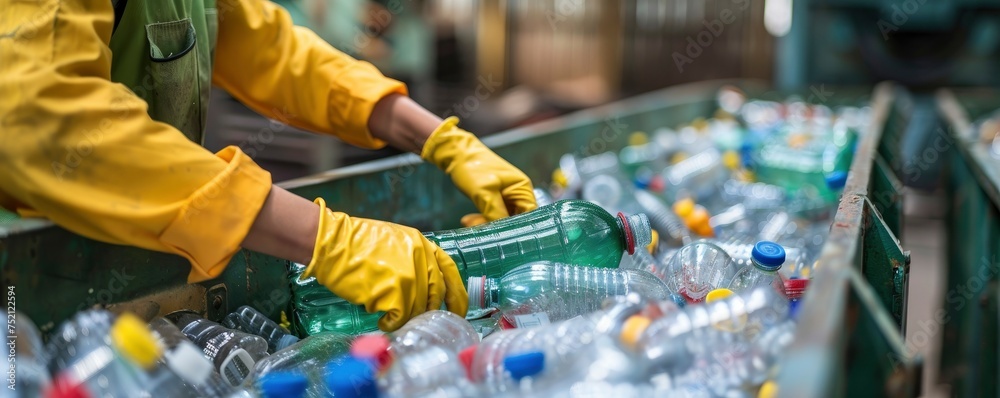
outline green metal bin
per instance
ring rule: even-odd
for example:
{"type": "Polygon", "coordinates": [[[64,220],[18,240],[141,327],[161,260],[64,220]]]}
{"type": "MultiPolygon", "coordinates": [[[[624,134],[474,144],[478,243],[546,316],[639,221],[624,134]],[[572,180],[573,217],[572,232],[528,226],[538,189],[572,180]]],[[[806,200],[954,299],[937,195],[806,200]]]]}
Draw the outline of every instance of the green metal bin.
{"type": "MultiPolygon", "coordinates": [[[[890,83],[871,88],[813,87],[799,93],[805,100],[834,106],[871,104],[872,122],[860,141],[844,195],[802,310],[800,329],[776,378],[781,396],[915,396],[918,392],[921,360],[906,353],[903,343],[908,259],[897,238],[902,221],[900,185],[884,158],[894,153],[892,138],[908,119],[895,102],[898,92],[890,83]]],[[[17,301],[16,308],[36,321],[45,333],[80,309],[99,304],[116,311],[129,310],[148,317],[185,308],[194,309],[215,320],[244,303],[255,306],[276,320],[288,306],[287,261],[244,250],[238,253],[218,279],[191,285],[185,283],[189,266],[182,257],[98,242],[74,234],[42,220],[16,220],[0,223],[0,267],[6,286],[15,286],[17,301]]],[[[630,133],[679,126],[699,117],[709,117],[717,110],[716,94],[723,85],[736,85],[753,98],[781,100],[791,93],[768,91],[763,83],[748,81],[717,81],[673,87],[488,137],[484,141],[540,185],[548,184],[561,154],[591,155],[623,148],[630,133]]],[[[460,216],[476,210],[443,173],[410,154],[334,170],[279,184],[306,198],[322,196],[330,207],[357,216],[387,220],[427,231],[457,227],[460,216]]]]}
{"type": "Polygon", "coordinates": [[[942,346],[938,382],[951,384],[953,396],[998,396],[998,331],[998,298],[997,277],[1000,265],[1000,160],[990,156],[988,148],[973,138],[972,123],[1000,108],[1000,91],[992,89],[945,89],[937,92],[938,108],[947,123],[946,129],[940,131],[935,150],[943,153],[942,158],[945,163],[944,186],[948,195],[946,222],[947,235],[946,248],[947,279],[943,307],[943,320],[942,346]]]}

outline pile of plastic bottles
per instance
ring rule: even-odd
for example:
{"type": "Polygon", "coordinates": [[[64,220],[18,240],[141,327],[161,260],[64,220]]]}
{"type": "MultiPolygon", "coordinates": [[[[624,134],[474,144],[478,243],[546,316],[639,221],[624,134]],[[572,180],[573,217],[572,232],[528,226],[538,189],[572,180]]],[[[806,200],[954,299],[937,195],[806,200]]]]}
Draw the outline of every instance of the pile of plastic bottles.
{"type": "Polygon", "coordinates": [[[131,315],[95,310],[80,312],[56,329],[43,348],[38,332],[22,316],[17,326],[19,387],[28,396],[67,397],[196,396],[219,397],[347,397],[610,396],[621,397],[676,396],[698,397],[766,395],[773,392],[771,380],[794,333],[798,305],[824,244],[867,110],[809,105],[792,98],[784,102],[748,101],[731,90],[720,94],[722,109],[714,118],[648,134],[636,133],[623,150],[583,157],[565,154],[550,189],[536,189],[537,210],[479,226],[424,234],[455,260],[469,292],[469,313],[465,319],[445,311],[424,312],[390,335],[377,332],[378,316],[338,297],[312,279],[301,279],[304,266],[292,264],[288,279],[292,295],[289,330],[246,305],[216,323],[191,312],[176,312],[146,323],[131,315]]]}

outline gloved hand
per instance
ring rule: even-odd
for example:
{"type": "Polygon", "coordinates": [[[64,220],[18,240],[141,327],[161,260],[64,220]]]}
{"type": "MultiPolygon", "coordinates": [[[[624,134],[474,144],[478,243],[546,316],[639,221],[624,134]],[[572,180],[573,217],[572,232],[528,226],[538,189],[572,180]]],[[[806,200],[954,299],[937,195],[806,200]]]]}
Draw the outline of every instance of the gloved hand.
{"type": "Polygon", "coordinates": [[[417,229],[385,222],[353,217],[327,209],[324,199],[318,197],[314,202],[321,206],[318,232],[312,259],[302,278],[314,277],[338,296],[354,304],[364,305],[368,312],[384,311],[385,315],[378,321],[379,328],[385,332],[396,330],[412,317],[426,311],[439,309],[443,300],[450,311],[464,317],[468,307],[468,296],[456,265],[453,260],[436,245],[428,240],[417,229]]]}
{"type": "Polygon", "coordinates": [[[425,160],[435,165],[449,175],[456,186],[469,197],[487,220],[491,221],[536,209],[536,205],[531,182],[525,174],[490,150],[474,135],[457,127],[458,117],[449,117],[433,132],[424,145],[421,156],[425,160]]]}

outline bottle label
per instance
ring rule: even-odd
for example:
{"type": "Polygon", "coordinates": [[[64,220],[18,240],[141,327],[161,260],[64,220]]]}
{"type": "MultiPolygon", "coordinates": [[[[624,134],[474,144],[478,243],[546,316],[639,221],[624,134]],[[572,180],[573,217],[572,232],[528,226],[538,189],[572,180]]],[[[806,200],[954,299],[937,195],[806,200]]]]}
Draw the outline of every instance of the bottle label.
{"type": "Polygon", "coordinates": [[[513,316],[517,328],[527,328],[545,325],[547,325],[551,323],[546,313],[542,312],[537,313],[516,315],[513,316]]]}
{"type": "Polygon", "coordinates": [[[255,360],[251,357],[247,351],[241,348],[232,351],[230,355],[224,360],[220,369],[223,377],[231,386],[236,387],[240,385],[253,368],[255,364],[255,360]]]}

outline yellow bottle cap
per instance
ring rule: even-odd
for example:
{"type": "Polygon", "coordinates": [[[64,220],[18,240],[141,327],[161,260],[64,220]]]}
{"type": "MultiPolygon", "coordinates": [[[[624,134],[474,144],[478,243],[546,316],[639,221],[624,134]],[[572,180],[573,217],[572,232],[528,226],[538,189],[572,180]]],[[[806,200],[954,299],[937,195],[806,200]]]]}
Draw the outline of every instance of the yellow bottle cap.
{"type": "Polygon", "coordinates": [[[799,149],[805,146],[809,142],[811,138],[807,134],[801,133],[797,133],[791,134],[787,137],[787,143],[790,147],[795,149],[799,149]]]}
{"type": "Polygon", "coordinates": [[[685,224],[693,231],[704,230],[709,222],[710,216],[708,212],[704,207],[696,206],[688,215],[684,217],[685,224]]]}
{"type": "Polygon", "coordinates": [[[732,290],[725,288],[719,288],[711,291],[706,295],[705,302],[709,303],[729,297],[735,294],[732,290]]]}
{"type": "Polygon", "coordinates": [[[753,171],[743,169],[735,172],[734,174],[734,178],[739,181],[744,182],[750,182],[748,183],[756,182],[756,177],[753,171]]]}
{"type": "Polygon", "coordinates": [[[648,137],[646,133],[640,131],[636,131],[629,135],[628,140],[628,146],[634,146],[643,145],[648,143],[648,137]]]}
{"type": "Polygon", "coordinates": [[[112,326],[110,335],[114,346],[125,358],[145,369],[151,368],[162,355],[161,348],[157,341],[144,323],[134,315],[127,313],[123,313],[112,326]]]}
{"type": "Polygon", "coordinates": [[[568,179],[563,171],[559,167],[553,171],[552,176],[552,182],[558,186],[565,189],[568,185],[568,179]]]}
{"type": "Polygon", "coordinates": [[[691,126],[695,128],[695,129],[699,131],[703,131],[707,129],[708,125],[707,119],[703,118],[700,117],[695,119],[691,122],[691,126]]]}
{"type": "Polygon", "coordinates": [[[722,160],[724,166],[731,170],[737,170],[740,166],[742,162],[739,154],[735,151],[731,150],[727,150],[723,155],[722,160]]]}
{"type": "Polygon", "coordinates": [[[652,240],[649,245],[646,246],[647,251],[651,254],[655,254],[658,247],[659,241],[659,233],[655,229],[651,229],[652,240]]]}
{"type": "Polygon", "coordinates": [[[647,329],[651,322],[649,318],[639,315],[633,315],[624,322],[620,338],[622,342],[628,346],[633,347],[638,341],[643,332],[647,329]]]}
{"type": "Polygon", "coordinates": [[[676,152],[671,156],[670,163],[672,164],[676,164],[688,158],[688,154],[684,152],[676,152]]]}
{"type": "Polygon", "coordinates": [[[693,212],[695,205],[694,201],[690,198],[686,198],[678,201],[674,203],[673,209],[675,213],[680,217],[685,218],[693,212]]]}
{"type": "Polygon", "coordinates": [[[772,398],[777,397],[778,390],[778,386],[772,381],[766,381],[761,387],[758,393],[757,398],[772,398]]]}

